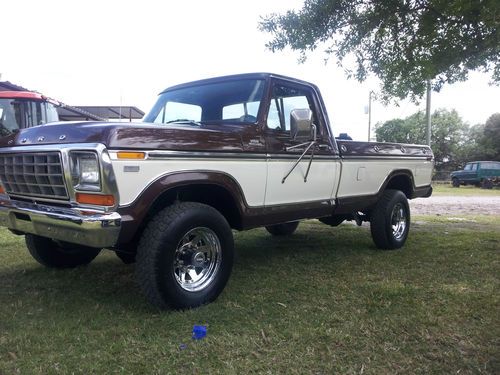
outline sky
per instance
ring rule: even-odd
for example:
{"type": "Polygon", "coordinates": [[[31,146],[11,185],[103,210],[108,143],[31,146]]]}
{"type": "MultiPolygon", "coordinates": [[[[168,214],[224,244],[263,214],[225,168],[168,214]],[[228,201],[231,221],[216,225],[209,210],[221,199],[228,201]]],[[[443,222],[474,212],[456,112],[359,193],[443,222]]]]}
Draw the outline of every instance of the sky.
{"type": "MultiPolygon", "coordinates": [[[[303,0],[227,0],[137,1],[25,0],[0,2],[0,15],[2,30],[6,32],[0,42],[0,78],[41,93],[70,105],[128,105],[135,106],[147,112],[154,102],[158,93],[167,87],[184,82],[223,75],[254,72],[270,72],[290,76],[312,82],[319,86],[325,101],[334,133],[346,132],[356,140],[368,140],[368,116],[365,112],[370,90],[377,91],[378,83],[374,77],[362,83],[346,78],[341,68],[332,60],[325,64],[323,51],[314,52],[303,64],[298,62],[298,54],[290,50],[274,53],[266,49],[265,44],[271,36],[258,30],[259,17],[272,13],[281,13],[301,6],[303,0]]],[[[488,85],[489,75],[474,72],[466,82],[445,86],[440,93],[432,93],[432,109],[442,108],[455,109],[469,125],[485,122],[490,115],[500,111],[500,87],[488,85]]],[[[372,101],[372,124],[410,115],[420,109],[425,111],[425,97],[419,105],[404,101],[398,106],[384,106],[376,101],[372,101]]]]}

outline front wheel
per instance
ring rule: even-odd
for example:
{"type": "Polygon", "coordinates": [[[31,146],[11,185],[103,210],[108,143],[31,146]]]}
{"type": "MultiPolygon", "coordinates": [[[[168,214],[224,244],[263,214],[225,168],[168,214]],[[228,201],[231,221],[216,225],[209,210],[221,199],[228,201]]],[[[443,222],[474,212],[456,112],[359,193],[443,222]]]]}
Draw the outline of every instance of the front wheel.
{"type": "Polygon", "coordinates": [[[81,245],[73,244],[61,241],[54,241],[52,239],[30,234],[26,234],[25,241],[28,249],[33,258],[42,265],[52,268],[72,268],[90,263],[96,256],[100,253],[101,249],[89,247],[81,245]]]}
{"type": "Polygon", "coordinates": [[[458,178],[453,178],[452,181],[452,186],[457,188],[460,187],[460,180],[459,182],[458,178]]]}
{"type": "Polygon", "coordinates": [[[141,237],[137,251],[136,262],[136,276],[140,287],[149,302],[160,309],[171,307],[180,309],[196,307],[211,302],[217,298],[224,288],[229,278],[233,262],[233,238],[231,229],[225,218],[218,211],[211,207],[200,203],[190,202],[181,202],[168,207],[159,212],[147,225],[141,237]]]}
{"type": "Polygon", "coordinates": [[[381,249],[394,249],[401,248],[404,244],[408,236],[410,224],[410,211],[407,198],[404,193],[398,190],[386,190],[376,205],[371,214],[370,226],[371,230],[372,238],[376,246],[381,249]]]}

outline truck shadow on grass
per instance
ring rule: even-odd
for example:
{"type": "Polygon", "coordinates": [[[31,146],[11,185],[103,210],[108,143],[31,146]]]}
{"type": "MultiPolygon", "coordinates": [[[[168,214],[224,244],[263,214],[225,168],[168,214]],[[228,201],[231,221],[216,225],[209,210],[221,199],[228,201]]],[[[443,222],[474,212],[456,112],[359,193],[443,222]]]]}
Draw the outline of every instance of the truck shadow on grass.
{"type": "MultiPolygon", "coordinates": [[[[31,259],[22,243],[11,251],[26,253],[17,254],[15,264],[8,268],[0,269],[0,281],[4,292],[0,294],[1,303],[22,306],[27,303],[34,309],[38,307],[69,313],[80,313],[83,307],[97,310],[103,307],[111,311],[130,310],[138,311],[155,310],[149,307],[136,284],[134,274],[134,265],[125,265],[110,251],[104,250],[90,265],[66,270],[59,270],[44,268],[31,259]]],[[[235,237],[235,250],[236,256],[231,279],[229,283],[231,287],[226,297],[231,298],[230,293],[244,293],[253,287],[251,280],[259,280],[264,284],[274,284],[276,277],[284,276],[289,273],[297,273],[294,283],[303,283],[300,274],[307,275],[320,263],[324,267],[334,270],[341,264],[360,261],[360,257],[374,255],[374,247],[365,229],[348,226],[337,228],[324,227],[317,231],[315,226],[305,224],[293,235],[285,237],[272,237],[263,228],[237,233],[235,237]]]]}

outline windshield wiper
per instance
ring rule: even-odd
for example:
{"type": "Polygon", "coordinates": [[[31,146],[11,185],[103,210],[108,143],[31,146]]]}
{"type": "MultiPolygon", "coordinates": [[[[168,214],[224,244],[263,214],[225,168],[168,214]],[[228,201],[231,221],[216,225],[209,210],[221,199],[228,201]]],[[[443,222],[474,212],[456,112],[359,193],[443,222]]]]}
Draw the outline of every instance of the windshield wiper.
{"type": "Polygon", "coordinates": [[[188,119],[174,119],[176,120],[172,120],[165,122],[165,124],[176,123],[181,124],[185,124],[197,126],[201,126],[201,122],[196,121],[188,119]]]}

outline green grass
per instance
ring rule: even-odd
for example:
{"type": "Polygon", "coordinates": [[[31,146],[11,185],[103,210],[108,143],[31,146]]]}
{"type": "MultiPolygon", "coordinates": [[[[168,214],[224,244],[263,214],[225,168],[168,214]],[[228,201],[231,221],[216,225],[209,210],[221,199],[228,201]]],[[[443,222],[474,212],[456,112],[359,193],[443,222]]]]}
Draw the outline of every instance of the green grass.
{"type": "Polygon", "coordinates": [[[458,188],[451,187],[451,183],[447,184],[435,183],[433,186],[433,195],[460,196],[500,196],[500,188],[495,187],[494,189],[484,189],[470,185],[465,186],[461,186],[458,188]]]}
{"type": "Polygon", "coordinates": [[[491,374],[500,372],[500,317],[499,279],[500,217],[478,217],[452,221],[439,217],[415,216],[409,240],[401,251],[377,251],[372,244],[368,228],[345,224],[333,229],[312,220],[301,224],[296,234],[287,238],[273,238],[261,229],[236,234],[237,257],[232,276],[225,290],[216,302],[194,310],[159,312],[146,304],[135,285],[132,266],[123,265],[111,252],[103,252],[90,266],[72,270],[59,271],[44,269],[28,256],[21,238],[0,229],[0,374],[92,374],[115,373],[138,374],[216,373],[239,374],[255,373],[282,374],[491,374]],[[208,325],[208,336],[200,342],[190,339],[193,324],[208,325]],[[178,348],[182,344],[187,344],[185,351],[178,348]]]}

